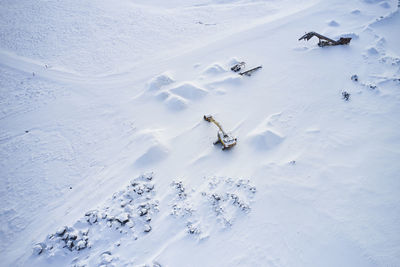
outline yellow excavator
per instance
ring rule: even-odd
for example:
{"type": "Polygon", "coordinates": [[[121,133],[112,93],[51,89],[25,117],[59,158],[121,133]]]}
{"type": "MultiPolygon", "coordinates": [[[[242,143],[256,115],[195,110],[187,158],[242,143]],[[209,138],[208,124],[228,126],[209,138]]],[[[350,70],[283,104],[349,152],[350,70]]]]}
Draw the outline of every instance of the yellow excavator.
{"type": "Polygon", "coordinates": [[[214,145],[221,144],[222,146],[222,150],[228,149],[236,145],[238,139],[229,134],[225,132],[219,123],[210,115],[204,115],[204,120],[214,123],[219,129],[217,136],[218,140],[213,143],[214,145]]]}

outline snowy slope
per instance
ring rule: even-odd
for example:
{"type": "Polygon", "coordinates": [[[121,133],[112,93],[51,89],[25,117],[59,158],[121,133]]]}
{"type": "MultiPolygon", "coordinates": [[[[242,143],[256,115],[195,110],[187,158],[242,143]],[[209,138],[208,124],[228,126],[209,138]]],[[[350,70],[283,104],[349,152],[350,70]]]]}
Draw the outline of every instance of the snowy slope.
{"type": "Polygon", "coordinates": [[[52,266],[89,265],[139,266],[146,264],[169,266],[400,266],[400,207],[399,203],[400,103],[400,17],[396,1],[279,1],[121,1],[117,4],[98,0],[89,2],[75,1],[3,1],[0,7],[0,87],[1,93],[0,172],[0,246],[2,266],[52,266]],[[239,139],[237,146],[227,152],[212,144],[216,137],[216,127],[203,120],[204,114],[211,114],[239,139]],[[297,40],[304,32],[312,30],[336,38],[345,35],[353,38],[349,46],[318,48],[315,38],[306,43],[297,40]],[[56,232],[65,225],[71,227],[64,232],[78,233],[90,248],[69,251],[56,232]],[[250,77],[237,75],[229,70],[236,60],[245,60],[248,68],[259,65],[264,67],[250,77]],[[145,195],[135,195],[138,186],[155,186],[145,195]],[[87,221],[86,212],[97,210],[98,221],[87,221]],[[39,256],[33,249],[41,241],[48,246],[39,256]],[[135,178],[153,171],[152,180],[139,178],[132,183],[135,178]],[[185,196],[178,195],[181,189],[175,182],[182,182],[185,196]],[[350,93],[349,102],[342,98],[343,91],[350,93]],[[126,212],[130,222],[122,223],[126,212]],[[148,214],[140,216],[143,207],[148,214]],[[356,74],[359,81],[349,79],[356,74]]]}

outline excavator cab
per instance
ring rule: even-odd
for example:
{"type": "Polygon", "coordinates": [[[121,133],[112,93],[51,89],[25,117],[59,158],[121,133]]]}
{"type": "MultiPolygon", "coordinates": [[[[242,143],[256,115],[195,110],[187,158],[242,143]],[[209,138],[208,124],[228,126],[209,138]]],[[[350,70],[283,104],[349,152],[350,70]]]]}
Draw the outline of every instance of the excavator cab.
{"type": "Polygon", "coordinates": [[[204,120],[214,123],[219,129],[217,136],[218,139],[213,143],[214,145],[221,144],[222,146],[222,150],[228,149],[236,145],[238,139],[229,134],[224,131],[219,123],[210,115],[204,115],[204,120]]]}

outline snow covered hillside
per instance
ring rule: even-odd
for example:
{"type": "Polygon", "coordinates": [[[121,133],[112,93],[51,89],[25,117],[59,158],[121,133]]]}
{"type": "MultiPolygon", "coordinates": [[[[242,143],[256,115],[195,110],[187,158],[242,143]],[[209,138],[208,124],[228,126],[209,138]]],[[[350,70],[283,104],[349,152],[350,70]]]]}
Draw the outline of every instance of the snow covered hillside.
{"type": "Polygon", "coordinates": [[[2,0],[0,6],[0,201],[0,266],[378,266],[400,266],[400,19],[399,2],[394,0],[295,0],[156,0],[86,1],[2,0]],[[203,119],[203,115],[213,115],[226,131],[237,137],[237,146],[225,151],[213,143],[217,138],[217,127],[203,119]],[[352,37],[349,45],[319,47],[315,37],[307,42],[298,40],[304,33],[314,31],[336,40],[342,37],[352,37]],[[241,60],[247,62],[244,70],[263,65],[249,77],[233,72],[230,68],[241,60]]]}

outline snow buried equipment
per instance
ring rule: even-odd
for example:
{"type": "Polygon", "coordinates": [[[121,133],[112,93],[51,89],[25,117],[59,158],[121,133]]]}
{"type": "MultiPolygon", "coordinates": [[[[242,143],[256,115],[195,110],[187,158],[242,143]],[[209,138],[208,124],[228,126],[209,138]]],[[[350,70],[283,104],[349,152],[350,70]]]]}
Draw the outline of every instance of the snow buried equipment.
{"type": "Polygon", "coordinates": [[[320,34],[315,32],[309,32],[305,34],[298,40],[304,40],[308,41],[309,40],[313,37],[315,36],[318,38],[319,38],[318,46],[322,47],[327,46],[345,45],[349,44],[352,38],[346,38],[342,37],[338,40],[336,41],[320,34]]]}
{"type": "Polygon", "coordinates": [[[231,70],[234,72],[238,72],[243,68],[245,67],[245,62],[240,62],[231,67],[231,70]]]}
{"type": "Polygon", "coordinates": [[[204,120],[214,123],[219,129],[217,136],[218,140],[213,143],[214,145],[221,144],[222,146],[222,150],[228,149],[231,148],[236,145],[238,139],[229,134],[225,132],[219,123],[210,115],[204,115],[204,120]]]}
{"type": "Polygon", "coordinates": [[[262,66],[258,66],[256,67],[246,71],[238,73],[241,75],[251,76],[253,73],[254,72],[262,68],[262,66]]]}

